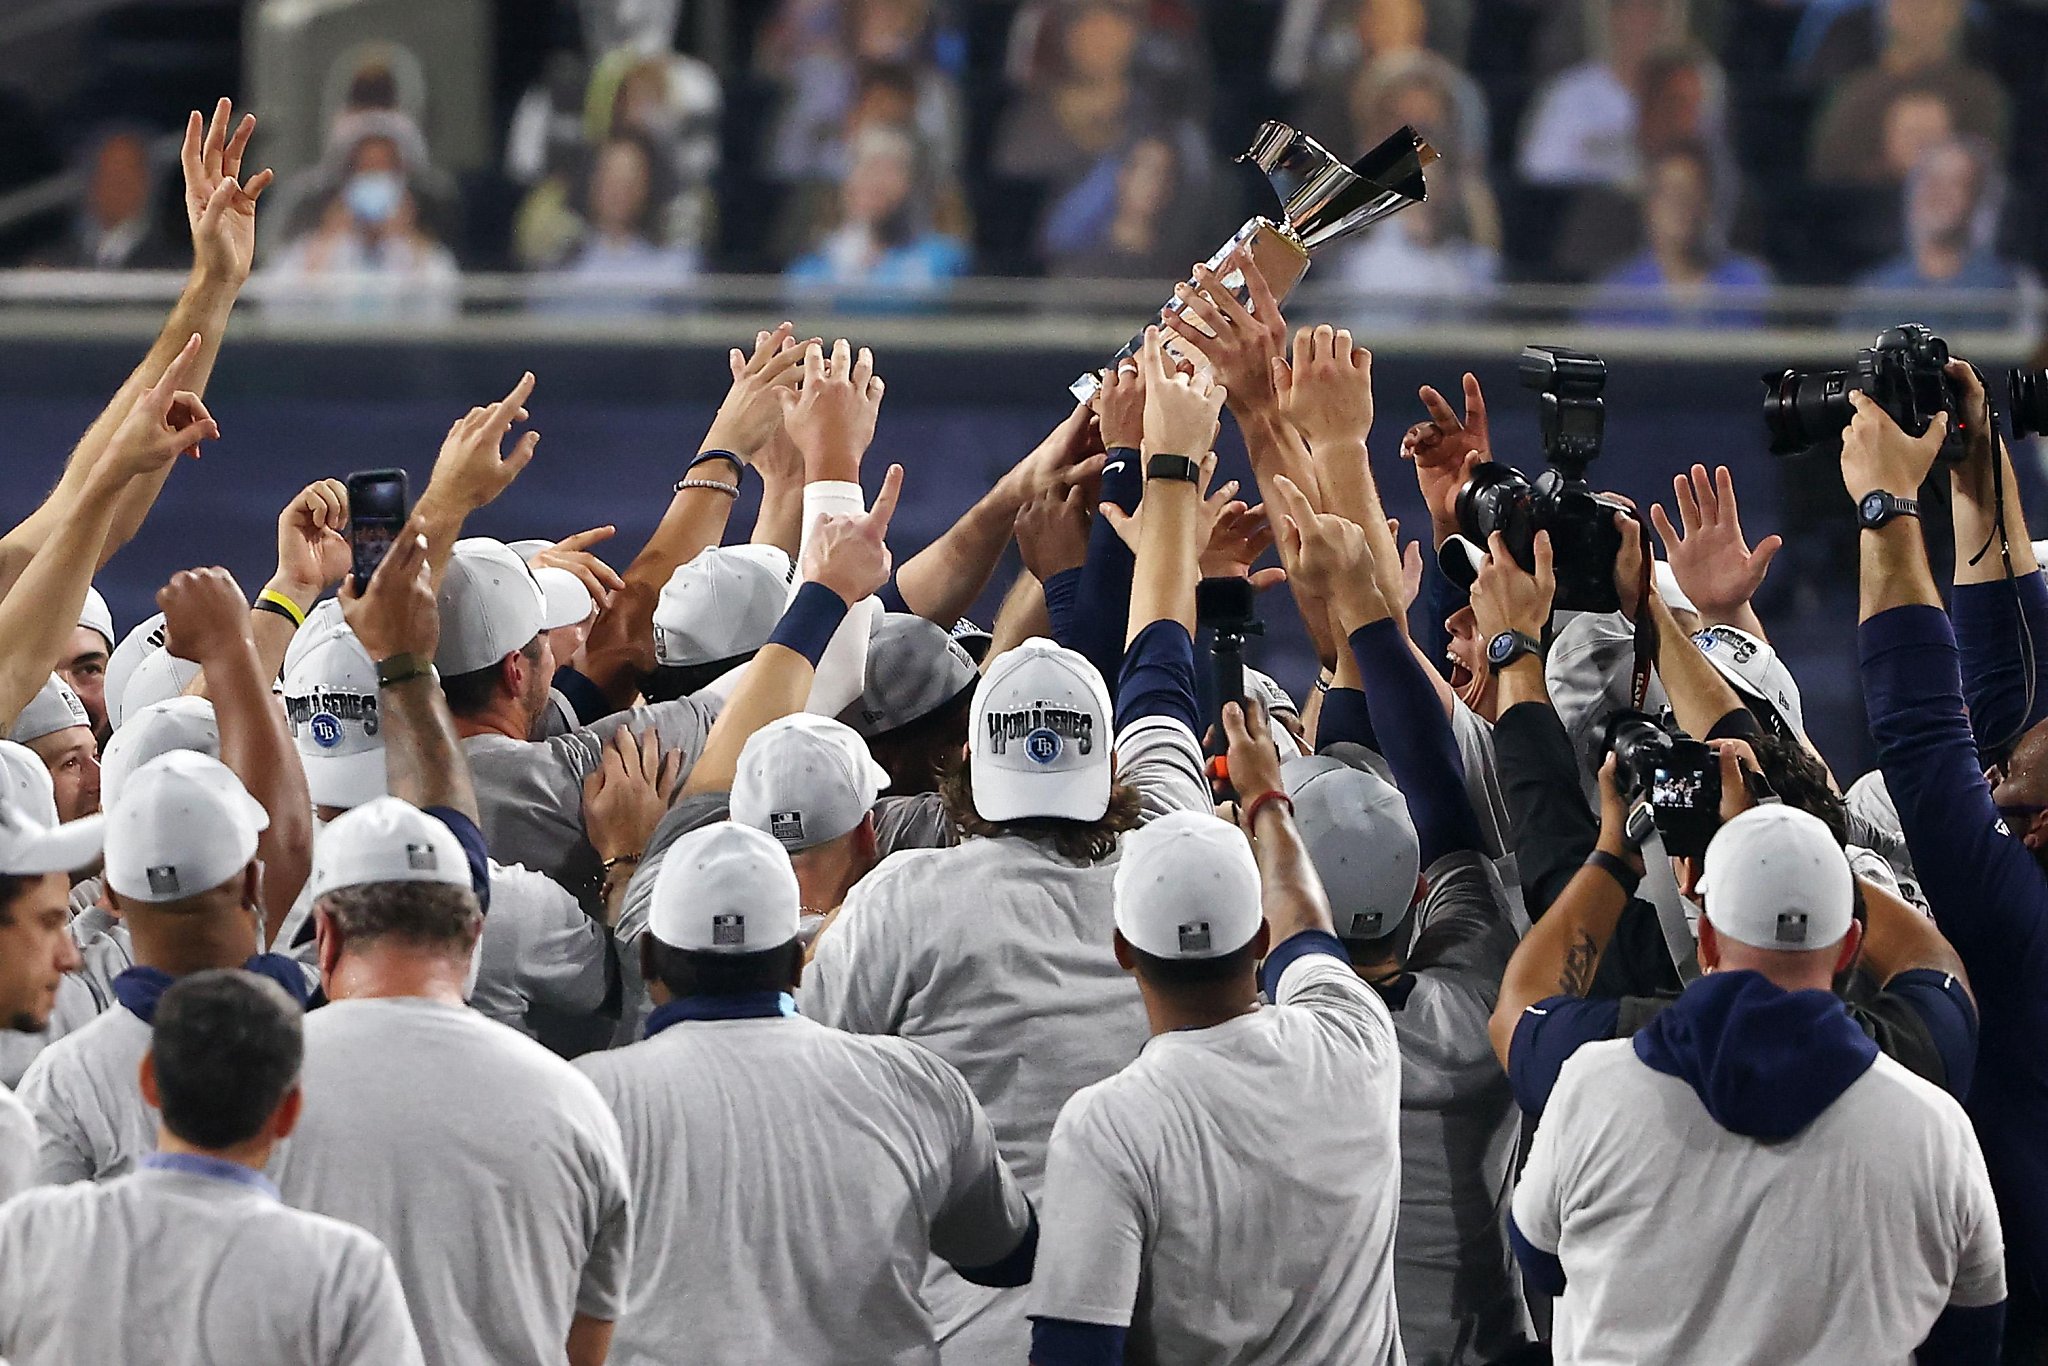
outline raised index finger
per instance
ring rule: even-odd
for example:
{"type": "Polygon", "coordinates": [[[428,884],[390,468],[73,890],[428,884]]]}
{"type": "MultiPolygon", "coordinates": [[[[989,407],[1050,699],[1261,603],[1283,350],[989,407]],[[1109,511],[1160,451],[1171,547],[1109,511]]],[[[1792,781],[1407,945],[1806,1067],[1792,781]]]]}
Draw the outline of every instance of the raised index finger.
{"type": "Polygon", "coordinates": [[[886,536],[898,504],[903,478],[903,468],[898,464],[892,464],[886,472],[882,486],[871,508],[865,516],[868,527],[878,536],[886,536]]]}
{"type": "Polygon", "coordinates": [[[1434,423],[1445,431],[1460,431],[1465,424],[1460,420],[1440,393],[1431,386],[1424,385],[1419,389],[1419,397],[1434,423]]]}
{"type": "Polygon", "coordinates": [[[535,375],[530,371],[526,371],[504,399],[493,407],[492,416],[494,423],[508,427],[516,420],[516,415],[532,392],[535,385],[535,375]]]}

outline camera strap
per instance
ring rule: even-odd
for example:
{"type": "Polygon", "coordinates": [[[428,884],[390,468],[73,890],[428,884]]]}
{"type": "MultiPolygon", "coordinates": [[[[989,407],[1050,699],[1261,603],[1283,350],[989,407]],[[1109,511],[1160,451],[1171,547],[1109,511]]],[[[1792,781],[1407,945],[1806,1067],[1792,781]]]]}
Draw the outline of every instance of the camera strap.
{"type": "Polygon", "coordinates": [[[1636,616],[1634,627],[1634,652],[1631,683],[1631,707],[1637,711],[1645,711],[1651,672],[1656,658],[1657,634],[1654,618],[1648,607],[1648,597],[1653,590],[1652,553],[1649,530],[1643,522],[1636,520],[1641,547],[1639,568],[1636,616]]]}
{"type": "Polygon", "coordinates": [[[1688,984],[1701,975],[1693,918],[1672,874],[1670,860],[1655,828],[1652,824],[1639,845],[1646,869],[1636,895],[1652,904],[1656,912],[1660,930],[1673,966],[1681,982],[1688,984]]]}

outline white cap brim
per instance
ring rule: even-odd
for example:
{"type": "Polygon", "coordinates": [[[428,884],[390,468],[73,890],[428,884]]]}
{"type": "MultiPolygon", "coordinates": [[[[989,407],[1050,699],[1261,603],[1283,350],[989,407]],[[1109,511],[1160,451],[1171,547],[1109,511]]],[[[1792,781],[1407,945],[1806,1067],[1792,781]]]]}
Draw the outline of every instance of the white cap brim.
{"type": "Polygon", "coordinates": [[[17,841],[8,854],[6,873],[12,875],[36,875],[58,872],[70,873],[89,865],[101,856],[104,837],[104,816],[96,814],[46,829],[17,841]]]}
{"type": "Polygon", "coordinates": [[[319,806],[352,809],[389,794],[386,757],[381,747],[357,753],[341,755],[300,753],[312,801],[319,806]]]}

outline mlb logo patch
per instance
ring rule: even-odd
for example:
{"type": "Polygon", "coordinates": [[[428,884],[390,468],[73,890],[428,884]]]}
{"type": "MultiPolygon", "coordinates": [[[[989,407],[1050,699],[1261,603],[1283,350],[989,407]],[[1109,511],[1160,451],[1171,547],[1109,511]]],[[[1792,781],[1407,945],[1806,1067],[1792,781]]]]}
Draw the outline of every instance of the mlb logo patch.
{"type": "Polygon", "coordinates": [[[1777,915],[1775,938],[1778,943],[1804,944],[1807,939],[1807,914],[1788,912],[1777,915]]]}
{"type": "Polygon", "coordinates": [[[1184,954],[1206,953],[1211,951],[1212,940],[1209,921],[1182,924],[1178,928],[1178,939],[1180,952],[1184,954]]]}
{"type": "Polygon", "coordinates": [[[408,843],[406,847],[407,868],[416,871],[434,871],[438,865],[438,855],[431,845],[420,843],[408,843]]]}
{"type": "Polygon", "coordinates": [[[769,833],[779,841],[786,843],[803,840],[804,832],[802,812],[794,811],[778,811],[770,813],[769,819],[770,825],[769,833]]]}
{"type": "Polygon", "coordinates": [[[714,915],[712,919],[712,946],[717,947],[741,947],[746,942],[744,926],[744,915],[737,913],[714,915]]]}
{"type": "Polygon", "coordinates": [[[324,749],[331,749],[342,743],[343,732],[340,720],[330,712],[320,712],[309,719],[308,727],[315,744],[324,749]]]}
{"type": "Polygon", "coordinates": [[[1348,917],[1347,936],[1356,939],[1371,939],[1380,937],[1383,918],[1382,913],[1354,913],[1348,917]]]}
{"type": "Polygon", "coordinates": [[[159,896],[176,895],[180,890],[180,879],[175,865],[163,865],[146,868],[146,879],[152,895],[159,896]]]}

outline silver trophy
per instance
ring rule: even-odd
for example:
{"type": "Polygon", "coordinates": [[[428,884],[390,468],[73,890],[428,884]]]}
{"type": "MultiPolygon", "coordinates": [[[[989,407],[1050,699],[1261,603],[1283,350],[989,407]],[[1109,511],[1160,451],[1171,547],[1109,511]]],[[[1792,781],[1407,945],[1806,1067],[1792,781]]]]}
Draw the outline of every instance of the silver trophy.
{"type": "MultiPolygon", "coordinates": [[[[1258,216],[1248,221],[1207,261],[1209,269],[1220,272],[1239,252],[1251,257],[1277,299],[1284,300],[1306,272],[1315,251],[1349,237],[1426,198],[1425,169],[1439,160],[1436,151],[1411,127],[1403,126],[1354,163],[1348,166],[1310,136],[1280,122],[1268,121],[1262,126],[1248,151],[1237,159],[1254,161],[1266,174],[1282,202],[1282,223],[1258,216]]],[[[1233,264],[1220,282],[1249,308],[1251,303],[1241,269],[1233,264]]],[[[1100,375],[1089,372],[1069,385],[1077,401],[1088,402],[1100,388],[1100,375]]],[[[1110,362],[1113,367],[1136,355],[1143,345],[1142,329],[1110,362]]],[[[1178,298],[1168,301],[1166,311],[1179,311],[1178,298]]]]}

